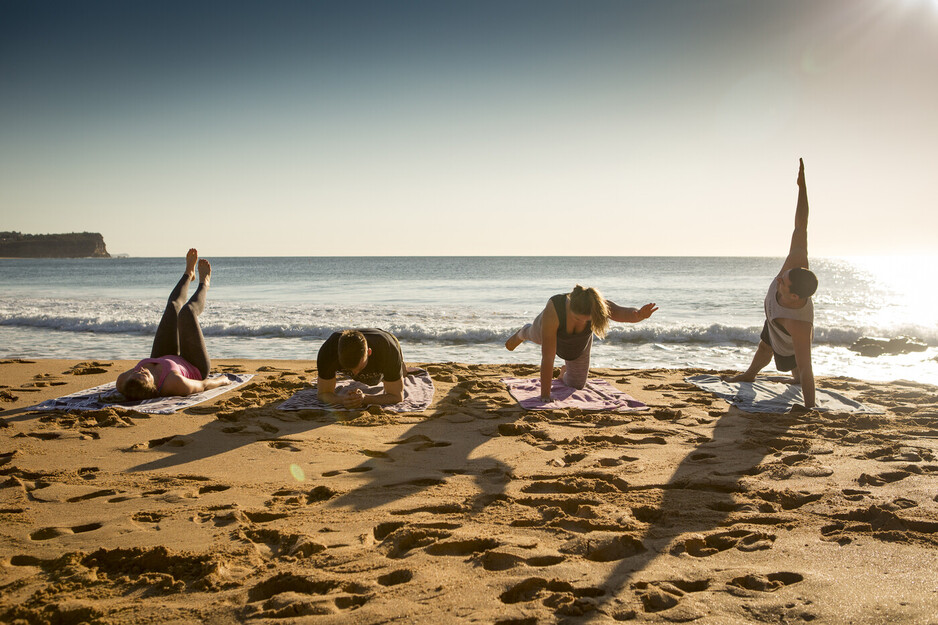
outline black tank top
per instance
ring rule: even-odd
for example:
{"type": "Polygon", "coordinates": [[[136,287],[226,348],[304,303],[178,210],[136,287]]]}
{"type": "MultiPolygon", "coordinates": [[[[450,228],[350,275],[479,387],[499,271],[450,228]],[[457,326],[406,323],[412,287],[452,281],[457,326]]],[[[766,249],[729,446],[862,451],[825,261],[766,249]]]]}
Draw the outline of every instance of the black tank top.
{"type": "Polygon", "coordinates": [[[575,360],[583,353],[591,338],[592,334],[591,322],[588,322],[584,330],[574,334],[567,333],[566,304],[567,294],[563,293],[551,297],[550,300],[553,304],[559,320],[556,355],[566,360],[575,360]]]}

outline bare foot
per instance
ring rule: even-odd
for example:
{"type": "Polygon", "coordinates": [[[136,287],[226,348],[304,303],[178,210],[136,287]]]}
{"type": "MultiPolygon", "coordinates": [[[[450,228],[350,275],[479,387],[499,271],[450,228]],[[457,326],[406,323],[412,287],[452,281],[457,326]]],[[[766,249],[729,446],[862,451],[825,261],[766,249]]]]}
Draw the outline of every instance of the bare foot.
{"type": "Polygon", "coordinates": [[[211,270],[211,266],[209,262],[205,259],[199,259],[198,263],[198,267],[200,280],[200,284],[204,284],[206,286],[210,285],[211,270]]]}
{"type": "Polygon", "coordinates": [[[518,336],[518,330],[505,342],[505,346],[509,351],[513,351],[525,340],[518,336]]]}
{"type": "Polygon", "coordinates": [[[198,251],[194,248],[190,248],[186,255],[186,269],[185,274],[189,276],[190,283],[195,277],[195,270],[198,259],[198,251]]]}
{"type": "Polygon", "coordinates": [[[729,377],[724,377],[723,380],[729,382],[755,382],[755,375],[750,375],[746,373],[742,373],[735,376],[729,377]]]}
{"type": "Polygon", "coordinates": [[[562,365],[560,369],[558,375],[554,377],[559,380],[563,381],[565,373],[566,373],[566,365],[562,365]]]}

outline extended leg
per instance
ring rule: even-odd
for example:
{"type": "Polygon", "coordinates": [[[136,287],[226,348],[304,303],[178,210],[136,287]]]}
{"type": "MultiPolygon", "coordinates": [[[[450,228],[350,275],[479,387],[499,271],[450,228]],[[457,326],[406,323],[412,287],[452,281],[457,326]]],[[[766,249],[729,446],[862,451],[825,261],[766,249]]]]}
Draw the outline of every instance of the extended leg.
{"type": "Polygon", "coordinates": [[[537,316],[533,322],[525,325],[514,333],[505,343],[506,348],[512,351],[523,342],[527,340],[540,345],[542,341],[542,313],[537,316]]]}
{"type": "Polygon", "coordinates": [[[773,355],[773,350],[766,342],[760,340],[759,346],[747,371],[736,376],[727,379],[727,381],[734,382],[753,382],[760,371],[772,361],[773,355]]]}
{"type": "Polygon", "coordinates": [[[210,282],[211,267],[208,261],[204,259],[200,259],[198,264],[200,279],[199,285],[192,297],[178,313],[179,355],[197,368],[202,375],[203,379],[208,375],[211,365],[204,339],[199,323],[198,318],[204,309],[206,297],[210,282]]]}
{"type": "Polygon", "coordinates": [[[191,249],[187,252],[186,261],[186,271],[169,296],[166,307],[156,332],[151,350],[151,358],[169,355],[179,355],[179,340],[177,326],[177,317],[186,297],[189,283],[194,279],[198,255],[196,249],[191,249]]]}

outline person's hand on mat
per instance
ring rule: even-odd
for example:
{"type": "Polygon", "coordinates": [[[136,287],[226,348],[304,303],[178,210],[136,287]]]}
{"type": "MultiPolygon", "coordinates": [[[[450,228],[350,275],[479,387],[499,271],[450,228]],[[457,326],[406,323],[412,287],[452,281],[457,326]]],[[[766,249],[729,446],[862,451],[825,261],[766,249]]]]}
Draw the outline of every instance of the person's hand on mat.
{"type": "Polygon", "coordinates": [[[349,408],[356,408],[361,407],[363,401],[364,395],[363,391],[360,389],[353,389],[343,396],[342,401],[344,407],[349,408]]]}
{"type": "Polygon", "coordinates": [[[553,400],[552,399],[550,395],[545,396],[541,394],[540,400],[545,403],[549,403],[553,400]]]}

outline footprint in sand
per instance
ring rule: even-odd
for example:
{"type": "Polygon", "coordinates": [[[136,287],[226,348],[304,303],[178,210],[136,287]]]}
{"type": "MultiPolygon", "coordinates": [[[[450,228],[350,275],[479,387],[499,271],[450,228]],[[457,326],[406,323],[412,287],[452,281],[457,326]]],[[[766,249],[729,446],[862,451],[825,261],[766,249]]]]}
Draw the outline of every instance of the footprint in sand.
{"type": "Polygon", "coordinates": [[[67,503],[73,503],[92,499],[105,496],[110,497],[118,494],[118,491],[111,489],[105,489],[65,499],[67,503]]]}
{"type": "Polygon", "coordinates": [[[400,510],[395,510],[390,513],[396,516],[405,516],[420,513],[424,513],[445,515],[458,514],[465,514],[471,512],[471,507],[463,504],[455,503],[447,503],[449,504],[430,505],[400,510]]]}
{"type": "Polygon", "coordinates": [[[229,490],[231,487],[227,485],[219,485],[208,485],[200,487],[198,491],[199,495],[207,494],[215,492],[223,492],[229,490]]]}
{"type": "Polygon", "coordinates": [[[481,552],[485,552],[498,547],[500,544],[497,540],[489,538],[475,538],[471,539],[448,541],[443,541],[437,542],[426,547],[425,552],[430,555],[437,556],[466,556],[481,552]]]}
{"type": "Polygon", "coordinates": [[[384,523],[376,527],[373,532],[375,539],[380,541],[380,547],[387,558],[394,559],[404,558],[411,550],[426,547],[451,536],[451,531],[440,529],[432,524],[417,524],[409,526],[402,523],[398,525],[393,523],[384,523]]]}
{"type": "Polygon", "coordinates": [[[99,529],[104,526],[99,523],[92,523],[90,524],[81,525],[70,527],[49,527],[40,529],[31,533],[30,538],[35,541],[42,541],[52,539],[63,535],[83,533],[99,529]]]}
{"type": "Polygon", "coordinates": [[[558,478],[553,475],[531,476],[532,483],[522,487],[521,492],[534,494],[561,493],[576,494],[586,492],[628,492],[628,482],[616,476],[600,472],[582,472],[572,476],[558,478]]]}
{"type": "Polygon", "coordinates": [[[345,470],[333,470],[322,473],[322,477],[333,477],[341,474],[346,472],[349,473],[362,473],[372,471],[374,467],[366,466],[361,466],[357,467],[353,467],[345,470]]]}
{"type": "Polygon", "coordinates": [[[288,573],[280,573],[252,587],[248,592],[248,602],[253,603],[264,602],[260,605],[248,605],[245,611],[245,615],[252,618],[290,618],[300,616],[324,615],[333,614],[338,610],[353,609],[365,604],[370,599],[365,586],[352,582],[324,579],[314,579],[288,573]]]}
{"type": "Polygon", "coordinates": [[[742,529],[721,531],[701,536],[696,536],[680,541],[671,548],[671,555],[686,553],[692,556],[702,558],[733,548],[746,552],[750,552],[769,549],[773,546],[776,535],[766,532],[742,529]]]}
{"type": "Polygon", "coordinates": [[[78,470],[78,475],[83,479],[88,480],[92,480],[96,478],[96,474],[101,470],[97,467],[83,467],[78,470]]]}
{"type": "Polygon", "coordinates": [[[904,479],[913,474],[908,471],[898,470],[880,473],[876,475],[870,475],[865,473],[861,474],[857,481],[860,486],[881,486],[904,479]]]}
{"type": "Polygon", "coordinates": [[[268,446],[274,449],[281,450],[285,450],[293,452],[297,452],[301,451],[301,447],[302,441],[294,439],[277,439],[267,441],[268,446]]]}
{"type": "Polygon", "coordinates": [[[178,435],[172,435],[165,437],[152,439],[144,443],[139,443],[128,448],[132,451],[137,451],[153,449],[164,446],[171,447],[181,447],[191,443],[191,438],[178,435]]]}
{"type": "Polygon", "coordinates": [[[560,580],[549,580],[534,576],[512,586],[501,594],[499,598],[502,602],[509,605],[540,600],[544,606],[551,608],[559,616],[581,616],[594,611],[597,607],[596,599],[607,594],[604,589],[596,587],[576,587],[568,582],[560,580]]]}
{"type": "Polygon", "coordinates": [[[155,512],[138,512],[132,515],[132,520],[138,523],[142,523],[155,524],[167,516],[166,514],[155,512]]]}
{"type": "MultiPolygon", "coordinates": [[[[642,604],[645,613],[656,613],[676,607],[686,595],[707,590],[710,586],[711,580],[704,579],[702,580],[677,580],[642,582],[636,582],[632,586],[637,592],[638,597],[642,604]]],[[[696,620],[688,618],[680,618],[675,620],[696,620]]]]}
{"type": "Polygon", "coordinates": [[[280,532],[275,529],[262,528],[237,530],[237,534],[250,543],[263,555],[274,558],[278,558],[286,556],[304,558],[308,557],[326,550],[327,546],[311,541],[306,534],[280,532]]]}
{"type": "Polygon", "coordinates": [[[823,493],[811,493],[804,491],[800,491],[784,490],[780,491],[774,490],[756,492],[756,496],[765,501],[779,504],[783,510],[790,510],[797,509],[807,504],[818,500],[823,497],[823,493]]]}
{"type": "Polygon", "coordinates": [[[413,571],[406,569],[399,569],[378,577],[377,582],[383,586],[394,586],[409,582],[413,579],[413,571]]]}
{"type": "Polygon", "coordinates": [[[647,549],[639,539],[627,534],[609,535],[599,537],[591,536],[587,538],[576,538],[568,542],[560,548],[561,553],[580,556],[592,562],[611,562],[625,559],[646,552],[647,549]]]}
{"type": "Polygon", "coordinates": [[[414,451],[422,451],[427,449],[451,446],[452,443],[443,441],[436,441],[424,435],[414,435],[407,438],[386,443],[388,445],[403,445],[414,444],[414,451]]]}
{"type": "Polygon", "coordinates": [[[773,592],[787,586],[803,581],[804,577],[798,573],[788,572],[780,572],[765,575],[759,574],[750,574],[745,576],[737,577],[728,582],[728,585],[748,590],[762,592],[773,592]]]}

